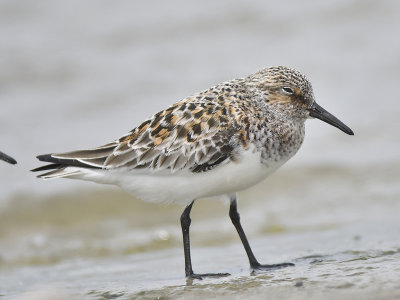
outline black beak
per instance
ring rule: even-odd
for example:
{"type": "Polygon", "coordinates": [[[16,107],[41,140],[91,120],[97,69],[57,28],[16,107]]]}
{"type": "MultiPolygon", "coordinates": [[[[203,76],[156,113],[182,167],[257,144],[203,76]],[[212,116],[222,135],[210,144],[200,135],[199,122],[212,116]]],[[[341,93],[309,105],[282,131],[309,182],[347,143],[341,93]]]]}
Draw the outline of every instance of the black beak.
{"type": "Polygon", "coordinates": [[[11,164],[16,164],[17,162],[11,157],[0,151],[0,159],[5,161],[11,164]]]}
{"type": "Polygon", "coordinates": [[[335,127],[350,135],[354,135],[353,131],[351,129],[338,119],[323,108],[316,103],[314,102],[312,106],[309,110],[310,116],[316,118],[317,118],[335,127]]]}

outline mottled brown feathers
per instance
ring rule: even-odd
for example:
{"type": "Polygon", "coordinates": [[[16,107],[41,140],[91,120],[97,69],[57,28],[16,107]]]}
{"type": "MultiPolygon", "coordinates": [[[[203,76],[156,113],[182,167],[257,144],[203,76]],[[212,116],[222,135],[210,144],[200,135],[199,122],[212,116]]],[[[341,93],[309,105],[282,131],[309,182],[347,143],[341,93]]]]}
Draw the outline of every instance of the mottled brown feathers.
{"type": "Polygon", "coordinates": [[[133,168],[145,166],[154,169],[168,169],[173,170],[185,168],[198,172],[208,170],[229,158],[233,149],[237,146],[248,147],[248,134],[245,129],[249,126],[233,121],[237,118],[242,121],[248,120],[244,113],[239,111],[235,99],[222,90],[216,90],[211,96],[206,93],[187,98],[158,113],[133,130],[127,135],[119,139],[120,146],[130,147],[130,151],[115,151],[105,160],[104,167],[111,168],[125,165],[133,168]],[[239,116],[240,112],[244,116],[239,116]]]}
{"type": "Polygon", "coordinates": [[[204,172],[230,161],[236,161],[240,156],[240,152],[249,149],[251,144],[260,152],[261,163],[272,158],[278,160],[298,149],[304,134],[304,121],[307,116],[304,115],[304,106],[313,101],[311,85],[304,76],[296,71],[282,67],[272,67],[255,73],[247,77],[228,81],[180,101],[159,112],[125,135],[113,142],[95,149],[56,154],[46,157],[47,161],[57,164],[57,169],[71,165],[84,167],[112,169],[125,167],[130,169],[175,172],[180,169],[194,172],[204,172]],[[281,119],[281,110],[295,119],[301,119],[300,127],[286,127],[285,123],[281,119]],[[292,95],[284,94],[281,89],[287,85],[296,92],[292,95]],[[287,128],[291,128],[292,132],[287,132],[287,128]]]}

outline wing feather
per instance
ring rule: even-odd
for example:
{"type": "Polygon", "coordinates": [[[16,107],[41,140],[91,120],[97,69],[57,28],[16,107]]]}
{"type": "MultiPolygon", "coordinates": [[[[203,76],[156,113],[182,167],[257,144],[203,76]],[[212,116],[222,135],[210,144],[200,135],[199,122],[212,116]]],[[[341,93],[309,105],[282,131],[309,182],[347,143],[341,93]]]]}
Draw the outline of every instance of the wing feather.
{"type": "MultiPolygon", "coordinates": [[[[202,172],[207,171],[233,158],[235,150],[240,146],[246,148],[248,144],[248,133],[242,122],[234,121],[238,118],[243,120],[246,116],[242,115],[238,116],[238,110],[234,107],[230,107],[226,97],[220,102],[221,97],[216,91],[210,95],[206,93],[185,99],[156,114],[128,133],[115,141],[94,149],[38,156],[39,160],[48,162],[52,164],[38,168],[32,171],[54,170],[41,176],[51,176],[58,177],[62,176],[62,170],[70,166],[85,168],[97,168],[104,169],[125,168],[158,172],[167,170],[172,173],[181,170],[186,170],[192,172],[202,172]]],[[[76,175],[75,169],[71,174],[76,175]]]]}
{"type": "Polygon", "coordinates": [[[181,102],[168,109],[156,114],[150,122],[133,130],[127,135],[119,139],[119,143],[125,147],[130,147],[129,151],[120,152],[114,151],[105,162],[104,167],[111,168],[126,166],[132,168],[150,163],[149,167],[154,171],[167,169],[173,172],[184,169],[195,170],[207,170],[217,162],[221,163],[227,159],[238,142],[238,133],[242,128],[227,116],[228,110],[222,105],[210,102],[193,103],[181,102]],[[213,114],[209,114],[210,110],[213,114]]]}

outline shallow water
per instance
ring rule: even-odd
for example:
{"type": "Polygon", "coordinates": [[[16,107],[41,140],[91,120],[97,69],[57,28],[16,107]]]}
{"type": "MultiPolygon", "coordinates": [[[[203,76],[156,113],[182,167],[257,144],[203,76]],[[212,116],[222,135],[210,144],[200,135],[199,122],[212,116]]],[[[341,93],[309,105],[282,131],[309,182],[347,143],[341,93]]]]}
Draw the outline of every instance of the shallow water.
{"type": "MultiPolygon", "coordinates": [[[[117,190],[98,193],[85,192],[80,194],[54,195],[44,199],[15,199],[0,216],[0,254],[0,289],[6,297],[62,299],[72,297],[94,299],[159,299],[243,298],[258,299],[260,295],[276,298],[304,299],[326,297],[333,299],[357,297],[369,298],[384,297],[398,297],[400,292],[400,246],[398,238],[400,229],[398,196],[376,192],[367,187],[352,197],[346,196],[352,185],[351,178],[363,178],[363,174],[347,172],[334,166],[324,169],[314,168],[311,172],[320,174],[313,181],[317,189],[303,188],[310,176],[301,177],[310,172],[306,169],[282,170],[265,183],[240,194],[240,209],[243,223],[258,258],[266,263],[293,262],[297,266],[270,272],[251,273],[245,254],[227,215],[227,207],[218,202],[199,201],[193,209],[192,238],[193,265],[196,272],[228,272],[233,274],[227,278],[188,282],[183,277],[183,257],[179,224],[180,207],[150,205],[136,200],[117,190]],[[342,181],[348,182],[334,193],[324,193],[328,182],[338,187],[342,181]]],[[[366,186],[374,186],[366,180],[366,186]]]]}
{"type": "Polygon", "coordinates": [[[189,4],[183,1],[149,2],[144,3],[96,1],[58,3],[50,0],[24,1],[0,1],[0,85],[1,89],[0,132],[0,150],[16,158],[20,164],[13,166],[0,163],[0,299],[71,299],[149,299],[260,298],[311,299],[400,298],[400,184],[400,135],[398,84],[400,77],[400,40],[396,31],[400,26],[400,3],[393,1],[310,1],[306,3],[285,3],[210,1],[189,4]],[[277,173],[254,188],[239,194],[239,208],[244,226],[257,257],[264,263],[293,262],[296,267],[254,274],[249,270],[246,256],[227,214],[229,208],[220,202],[199,201],[194,205],[191,230],[193,264],[196,272],[231,272],[231,277],[188,282],[184,278],[183,254],[179,218],[183,208],[177,205],[159,206],[144,203],[115,188],[70,180],[40,181],[27,171],[37,166],[36,154],[97,146],[114,139],[137,125],[143,118],[188,95],[224,80],[246,75],[263,67],[277,64],[292,66],[306,73],[312,82],[317,101],[351,127],[356,135],[352,138],[317,120],[307,121],[306,139],[299,153],[277,173]]]}

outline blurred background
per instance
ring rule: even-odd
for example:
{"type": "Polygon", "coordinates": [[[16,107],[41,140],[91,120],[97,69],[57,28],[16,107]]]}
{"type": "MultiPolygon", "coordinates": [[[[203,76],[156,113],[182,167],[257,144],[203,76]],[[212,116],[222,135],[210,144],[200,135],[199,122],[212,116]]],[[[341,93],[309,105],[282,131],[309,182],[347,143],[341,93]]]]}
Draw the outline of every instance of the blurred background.
{"type": "MultiPolygon", "coordinates": [[[[356,136],[351,137],[318,120],[309,120],[306,125],[306,139],[298,154],[273,176],[251,190],[240,193],[239,205],[244,226],[259,258],[274,263],[284,260],[297,260],[299,268],[274,273],[276,284],[267,286],[279,295],[281,287],[288,296],[286,286],[292,287],[301,269],[305,286],[324,292],[333,283],[336,293],[344,287],[353,292],[385,288],[399,288],[400,270],[392,267],[400,257],[400,198],[400,101],[398,92],[400,77],[400,2],[359,0],[311,1],[198,1],[56,1],[48,0],[22,1],[0,0],[0,150],[18,160],[16,167],[0,161],[0,296],[23,296],[33,291],[64,288],[70,293],[100,298],[109,294],[122,298],[146,291],[150,296],[167,295],[176,298],[189,296],[179,288],[184,282],[179,217],[183,207],[149,205],[135,199],[116,188],[69,180],[42,181],[28,171],[40,165],[35,155],[95,147],[116,139],[141,123],[146,117],[185,97],[223,81],[247,75],[267,66],[283,65],[295,68],[306,74],[312,83],[317,102],[353,129],[356,136]],[[346,260],[356,262],[347,270],[336,270],[346,260]],[[381,270],[390,270],[390,276],[374,276],[381,270]],[[309,256],[318,255],[318,263],[310,264],[309,256]]],[[[249,281],[246,257],[227,214],[227,207],[217,202],[198,201],[193,210],[193,264],[200,271],[230,271],[236,279],[223,282],[236,291],[245,291],[249,281]]],[[[263,293],[265,277],[253,277],[263,293]]]]}

